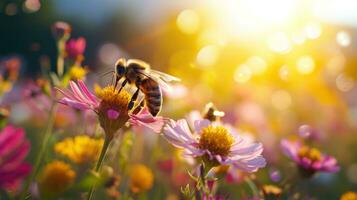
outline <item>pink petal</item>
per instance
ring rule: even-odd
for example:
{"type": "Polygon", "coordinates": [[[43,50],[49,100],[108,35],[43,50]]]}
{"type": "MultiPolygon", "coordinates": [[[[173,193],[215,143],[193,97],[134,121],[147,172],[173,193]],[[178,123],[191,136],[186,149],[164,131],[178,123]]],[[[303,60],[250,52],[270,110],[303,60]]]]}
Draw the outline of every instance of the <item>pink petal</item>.
{"type": "Polygon", "coordinates": [[[202,120],[198,120],[194,121],[194,127],[196,132],[198,133],[200,132],[202,128],[208,127],[211,123],[209,120],[205,119],[200,119],[202,120]]]}

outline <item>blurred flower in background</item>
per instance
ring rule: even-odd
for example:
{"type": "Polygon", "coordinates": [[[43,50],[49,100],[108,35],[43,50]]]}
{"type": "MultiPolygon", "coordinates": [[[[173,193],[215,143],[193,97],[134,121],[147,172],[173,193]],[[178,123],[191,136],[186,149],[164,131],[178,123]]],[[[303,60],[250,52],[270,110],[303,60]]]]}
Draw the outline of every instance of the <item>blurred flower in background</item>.
{"type": "Polygon", "coordinates": [[[0,135],[0,176],[2,177],[0,181],[0,188],[14,192],[19,190],[21,186],[22,180],[30,173],[31,169],[31,165],[24,162],[24,161],[30,150],[30,142],[26,139],[24,129],[18,128],[9,125],[1,130],[0,135]]]}
{"type": "Polygon", "coordinates": [[[68,158],[72,161],[77,164],[84,164],[89,162],[93,162],[97,160],[99,156],[100,151],[103,145],[104,140],[102,139],[93,139],[85,135],[78,135],[80,136],[76,136],[73,138],[67,138],[55,144],[54,148],[56,153],[60,154],[67,157],[68,158]]]}
{"type": "Polygon", "coordinates": [[[48,164],[47,164],[41,174],[39,182],[39,187],[44,196],[50,196],[57,195],[62,192],[63,192],[74,182],[76,175],[71,166],[62,161],[56,160],[55,160],[48,164]]]}
{"type": "Polygon", "coordinates": [[[139,193],[144,192],[151,189],[154,180],[154,176],[151,170],[147,166],[140,164],[136,164],[132,166],[130,170],[130,188],[133,193],[139,193]]]}

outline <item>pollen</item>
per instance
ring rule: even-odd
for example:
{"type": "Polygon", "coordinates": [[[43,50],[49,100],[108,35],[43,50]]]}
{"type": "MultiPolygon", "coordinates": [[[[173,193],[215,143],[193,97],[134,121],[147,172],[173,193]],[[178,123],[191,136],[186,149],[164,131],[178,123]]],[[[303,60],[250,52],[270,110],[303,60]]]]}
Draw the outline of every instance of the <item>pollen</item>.
{"type": "Polygon", "coordinates": [[[71,68],[69,72],[69,76],[71,80],[83,80],[87,73],[87,70],[84,68],[80,66],[75,66],[71,67],[71,68]]]}
{"type": "Polygon", "coordinates": [[[202,129],[201,132],[201,136],[199,142],[199,147],[200,149],[204,149],[209,151],[213,154],[215,155],[219,155],[223,157],[228,156],[231,146],[234,142],[234,138],[231,136],[226,128],[219,126],[215,127],[211,126],[202,129]]]}
{"type": "Polygon", "coordinates": [[[321,154],[319,150],[315,148],[311,148],[306,146],[302,146],[304,147],[301,147],[298,153],[299,157],[305,157],[311,160],[312,161],[320,161],[322,158],[321,154]]]}
{"type": "Polygon", "coordinates": [[[98,110],[99,119],[101,127],[103,128],[107,136],[112,137],[115,132],[123,126],[127,122],[129,118],[129,114],[128,105],[131,98],[130,94],[125,90],[119,91],[112,86],[108,86],[98,91],[97,95],[99,96],[101,100],[98,110]]]}

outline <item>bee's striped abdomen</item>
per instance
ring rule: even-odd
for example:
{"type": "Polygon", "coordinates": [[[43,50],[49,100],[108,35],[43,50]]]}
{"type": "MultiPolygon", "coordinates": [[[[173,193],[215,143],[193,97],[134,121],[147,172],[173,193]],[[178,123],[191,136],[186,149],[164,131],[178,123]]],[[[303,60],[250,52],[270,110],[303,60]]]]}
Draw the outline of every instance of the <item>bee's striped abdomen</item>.
{"type": "Polygon", "coordinates": [[[153,116],[158,116],[156,115],[160,112],[162,105],[162,94],[161,89],[156,81],[149,78],[143,80],[140,86],[141,91],[144,93],[145,97],[145,104],[149,111],[153,116]]]}

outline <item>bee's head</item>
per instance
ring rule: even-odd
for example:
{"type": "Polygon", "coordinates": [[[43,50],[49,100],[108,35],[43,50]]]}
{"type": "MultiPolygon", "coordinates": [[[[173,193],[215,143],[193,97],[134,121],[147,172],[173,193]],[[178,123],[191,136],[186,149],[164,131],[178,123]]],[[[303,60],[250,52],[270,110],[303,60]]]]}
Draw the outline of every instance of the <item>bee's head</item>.
{"type": "Polygon", "coordinates": [[[115,70],[118,77],[119,78],[123,77],[125,75],[126,71],[126,60],[124,58],[120,58],[120,60],[119,58],[115,65],[115,70]]]}

